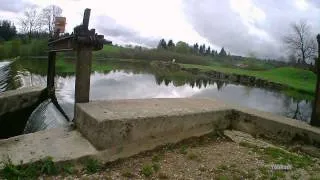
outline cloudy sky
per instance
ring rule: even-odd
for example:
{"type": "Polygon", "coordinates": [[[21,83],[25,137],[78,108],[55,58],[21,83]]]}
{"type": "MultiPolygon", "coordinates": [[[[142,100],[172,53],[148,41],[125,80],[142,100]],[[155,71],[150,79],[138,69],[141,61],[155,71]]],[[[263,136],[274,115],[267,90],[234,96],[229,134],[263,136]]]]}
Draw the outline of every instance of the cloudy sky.
{"type": "Polygon", "coordinates": [[[173,39],[175,42],[181,40],[192,44],[196,42],[208,44],[217,49],[224,47],[229,51],[234,54],[244,55],[253,54],[260,57],[265,57],[276,58],[282,55],[283,46],[281,40],[285,33],[289,32],[289,24],[301,20],[306,21],[311,25],[314,33],[320,32],[320,0],[133,0],[24,0],[0,0],[0,17],[12,20],[18,25],[18,18],[22,16],[25,8],[34,6],[42,8],[48,5],[53,4],[60,6],[63,10],[63,16],[67,17],[67,31],[71,32],[74,26],[79,24],[82,19],[83,10],[86,8],[92,8],[90,26],[106,36],[106,38],[120,44],[138,44],[153,47],[156,45],[160,38],[173,39]]]}

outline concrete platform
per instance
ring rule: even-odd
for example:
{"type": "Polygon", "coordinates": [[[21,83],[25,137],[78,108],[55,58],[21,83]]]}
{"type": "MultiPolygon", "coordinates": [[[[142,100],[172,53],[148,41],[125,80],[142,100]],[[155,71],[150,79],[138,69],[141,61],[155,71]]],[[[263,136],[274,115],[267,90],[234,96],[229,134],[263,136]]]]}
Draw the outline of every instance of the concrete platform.
{"type": "Polygon", "coordinates": [[[170,143],[169,137],[176,137],[180,139],[191,137],[197,135],[202,135],[212,131],[213,127],[216,129],[225,129],[230,123],[229,119],[225,117],[228,113],[229,107],[222,103],[214,100],[204,99],[150,99],[146,100],[138,99],[133,99],[129,100],[103,101],[96,101],[88,103],[77,104],[76,125],[79,131],[98,149],[103,150],[121,144],[139,143],[143,141],[147,141],[151,139],[154,141],[160,137],[167,138],[170,143]]]}
{"type": "Polygon", "coordinates": [[[11,161],[15,164],[34,162],[49,156],[53,158],[55,162],[63,161],[74,160],[90,155],[94,155],[98,153],[93,146],[77,131],[67,131],[64,129],[50,129],[50,130],[33,133],[14,137],[4,140],[0,140],[0,162],[7,161],[9,157],[11,161]]]}
{"type": "Polygon", "coordinates": [[[47,156],[51,156],[56,162],[65,161],[76,160],[90,156],[105,162],[127,157],[134,155],[147,150],[152,150],[158,146],[177,142],[187,138],[204,135],[211,132],[220,131],[227,129],[233,129],[248,133],[256,137],[261,137],[287,143],[298,141],[318,147],[320,147],[320,129],[299,121],[275,115],[268,113],[226,104],[211,99],[133,99],[131,100],[97,101],[81,104],[77,104],[76,124],[77,130],[71,131],[67,131],[60,129],[54,129],[16,137],[4,140],[0,140],[0,162],[4,160],[9,156],[14,163],[18,164],[22,159],[25,163],[39,160],[47,156]]]}

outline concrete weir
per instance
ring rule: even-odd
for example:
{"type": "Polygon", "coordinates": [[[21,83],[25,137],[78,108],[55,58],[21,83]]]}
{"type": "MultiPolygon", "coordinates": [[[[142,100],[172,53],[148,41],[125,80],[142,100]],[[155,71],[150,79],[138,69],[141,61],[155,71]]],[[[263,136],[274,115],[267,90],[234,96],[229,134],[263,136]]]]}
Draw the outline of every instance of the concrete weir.
{"type": "Polygon", "coordinates": [[[216,131],[221,131],[227,129],[234,129],[249,133],[254,135],[281,141],[286,143],[290,143],[294,141],[304,141],[305,143],[320,147],[320,129],[311,126],[305,123],[291,119],[263,112],[225,104],[216,100],[210,99],[190,99],[135,99],[129,100],[95,101],[77,104],[76,109],[76,130],[70,131],[66,131],[59,129],[54,129],[15,137],[0,141],[0,161],[10,158],[12,162],[18,164],[22,159],[25,163],[39,160],[47,156],[51,156],[56,162],[78,160],[90,156],[105,162],[127,157],[134,155],[147,150],[151,150],[158,146],[177,142],[187,138],[204,135],[216,131]]]}
{"type": "Polygon", "coordinates": [[[27,122],[28,118],[32,112],[45,98],[46,89],[42,87],[28,87],[19,89],[15,90],[12,90],[0,93],[0,139],[6,138],[18,135],[22,133],[24,129],[27,122]]]}

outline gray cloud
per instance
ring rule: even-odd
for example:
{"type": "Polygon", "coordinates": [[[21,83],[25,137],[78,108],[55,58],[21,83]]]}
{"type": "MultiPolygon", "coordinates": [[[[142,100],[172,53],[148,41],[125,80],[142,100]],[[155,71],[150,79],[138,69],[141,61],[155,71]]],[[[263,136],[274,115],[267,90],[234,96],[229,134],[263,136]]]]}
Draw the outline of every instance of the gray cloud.
{"type": "Polygon", "coordinates": [[[140,34],[132,29],[129,28],[119,24],[117,24],[116,20],[108,16],[98,16],[94,21],[96,29],[100,32],[106,36],[106,38],[111,37],[111,39],[117,40],[121,42],[125,42],[132,43],[149,46],[149,47],[153,47],[158,43],[158,39],[156,39],[148,37],[144,37],[140,36],[140,34]]]}
{"type": "Polygon", "coordinates": [[[275,58],[283,55],[283,47],[281,39],[288,32],[290,23],[303,19],[308,21],[314,28],[319,27],[319,23],[320,13],[319,9],[311,5],[307,11],[300,11],[295,8],[292,0],[271,0],[267,1],[263,0],[253,0],[253,3],[265,13],[266,17],[264,21],[258,22],[251,24],[254,27],[265,32],[267,37],[265,38],[255,34],[249,34],[249,27],[244,24],[240,16],[231,9],[229,1],[211,0],[204,0],[200,2],[196,0],[188,0],[184,2],[184,12],[186,17],[189,22],[200,35],[208,39],[213,44],[225,47],[233,53],[242,55],[246,55],[250,52],[253,52],[260,57],[275,58]]]}
{"type": "Polygon", "coordinates": [[[1,0],[0,12],[1,11],[16,12],[20,12],[24,10],[27,7],[36,6],[36,5],[29,2],[27,2],[23,0],[1,0]]]}

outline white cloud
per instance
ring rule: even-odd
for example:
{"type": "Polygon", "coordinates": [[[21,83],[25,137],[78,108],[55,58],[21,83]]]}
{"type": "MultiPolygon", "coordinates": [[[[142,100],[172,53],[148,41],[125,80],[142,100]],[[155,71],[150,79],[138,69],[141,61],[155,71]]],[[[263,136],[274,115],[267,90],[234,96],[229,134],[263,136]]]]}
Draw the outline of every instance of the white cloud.
{"type": "Polygon", "coordinates": [[[306,1],[307,0],[295,0],[295,4],[298,9],[303,10],[304,10],[304,11],[308,9],[309,5],[306,1]]]}
{"type": "MultiPolygon", "coordinates": [[[[275,57],[281,55],[281,44],[280,40],[281,36],[287,32],[290,23],[304,18],[310,22],[314,29],[320,29],[320,13],[318,0],[228,0],[230,1],[210,0],[138,0],[133,1],[127,0],[35,0],[3,0],[15,5],[15,8],[21,1],[25,4],[36,4],[41,8],[53,4],[60,6],[63,10],[63,16],[67,17],[67,23],[66,30],[71,32],[75,26],[80,24],[82,20],[82,15],[85,8],[92,8],[91,15],[90,26],[111,39],[116,43],[126,43],[152,45],[156,44],[156,40],[161,38],[172,39],[175,41],[183,40],[191,44],[196,42],[209,44],[216,49],[224,46],[229,51],[233,53],[245,55],[251,52],[264,57],[275,57]]],[[[0,9],[0,16],[13,20],[17,25],[19,15],[21,17],[24,6],[20,6],[9,12],[3,5],[0,9]]]]}

